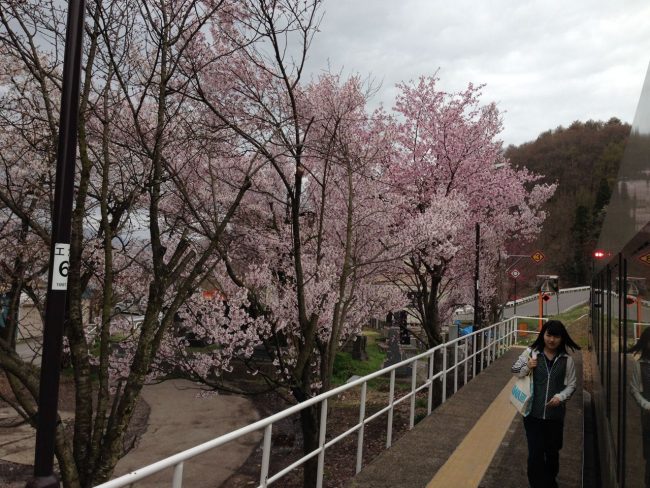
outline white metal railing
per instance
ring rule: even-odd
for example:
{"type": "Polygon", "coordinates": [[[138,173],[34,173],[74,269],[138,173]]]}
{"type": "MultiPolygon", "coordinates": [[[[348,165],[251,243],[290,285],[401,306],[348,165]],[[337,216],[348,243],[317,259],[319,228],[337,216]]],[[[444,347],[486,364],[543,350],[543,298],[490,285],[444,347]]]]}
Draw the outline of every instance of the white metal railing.
{"type": "Polygon", "coordinates": [[[433,386],[435,381],[441,380],[441,403],[458,390],[459,368],[463,366],[464,383],[468,381],[468,364],[471,360],[472,378],[477,375],[477,361],[480,357],[481,371],[516,343],[516,337],[519,332],[535,333],[535,331],[518,331],[517,326],[519,319],[540,319],[536,317],[515,316],[485,328],[457,338],[413,357],[331,390],[268,417],[224,435],[97,486],[96,488],[121,488],[168,468],[173,468],[172,488],[182,488],[184,462],[197,456],[255,431],[264,430],[259,488],[264,488],[313,457],[318,456],[317,487],[322,488],[323,483],[325,451],[344,438],[357,431],[356,472],[361,470],[362,464],[364,429],[366,424],[387,412],[386,449],[392,445],[393,413],[396,405],[410,399],[409,429],[414,428],[415,418],[416,393],[427,389],[427,416],[433,410],[433,386]],[[273,424],[306,408],[320,403],[319,447],[273,475],[269,476],[273,424]],[[345,432],[330,440],[326,441],[328,400],[357,386],[361,386],[359,406],[359,422],[345,432]],[[389,397],[387,406],[367,417],[365,409],[368,381],[386,374],[390,375],[389,397]],[[399,398],[395,398],[396,369],[411,365],[411,391],[399,398]],[[419,387],[417,374],[419,361],[428,361],[426,379],[419,387]],[[437,352],[442,353],[442,369],[434,374],[434,359],[437,352]],[[453,389],[448,396],[447,387],[453,373],[453,389]],[[449,365],[449,355],[453,355],[453,365],[449,365]],[[460,361],[459,352],[464,356],[460,361]]]}
{"type": "Polygon", "coordinates": [[[634,332],[634,341],[638,341],[643,330],[649,326],[650,326],[650,323],[644,322],[636,322],[633,324],[634,332]]]}
{"type": "MultiPolygon", "coordinates": [[[[581,292],[588,291],[590,288],[590,286],[579,286],[581,287],[576,287],[560,289],[559,293],[560,295],[565,294],[581,292]]],[[[530,302],[538,299],[538,294],[534,294],[529,296],[521,298],[516,300],[516,303],[518,305],[530,302]]],[[[506,308],[513,307],[515,302],[515,301],[508,301],[505,305],[506,308]]]]}

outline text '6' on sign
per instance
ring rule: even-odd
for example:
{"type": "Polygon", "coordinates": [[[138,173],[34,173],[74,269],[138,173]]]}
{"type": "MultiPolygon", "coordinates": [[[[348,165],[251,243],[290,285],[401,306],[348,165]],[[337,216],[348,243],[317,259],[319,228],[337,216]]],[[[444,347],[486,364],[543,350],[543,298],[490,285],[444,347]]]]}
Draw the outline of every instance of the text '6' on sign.
{"type": "Polygon", "coordinates": [[[56,243],[54,249],[51,290],[67,290],[68,273],[69,263],[70,245],[66,243],[56,243]]]}
{"type": "Polygon", "coordinates": [[[521,274],[517,269],[513,269],[510,273],[511,277],[515,279],[517,279],[521,274]]]}
{"type": "Polygon", "coordinates": [[[545,259],[545,255],[540,251],[536,251],[529,257],[536,263],[540,263],[541,261],[545,259]]]}

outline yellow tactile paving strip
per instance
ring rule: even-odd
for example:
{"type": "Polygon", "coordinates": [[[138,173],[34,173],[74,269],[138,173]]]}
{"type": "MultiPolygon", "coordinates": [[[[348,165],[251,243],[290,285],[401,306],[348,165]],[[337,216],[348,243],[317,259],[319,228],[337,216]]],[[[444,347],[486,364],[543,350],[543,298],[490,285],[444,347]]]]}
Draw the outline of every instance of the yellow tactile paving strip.
{"type": "Polygon", "coordinates": [[[428,483],[426,488],[477,488],[489,466],[517,412],[509,401],[510,392],[515,381],[514,376],[501,391],[485,412],[445,463],[437,472],[433,479],[428,483]]]}

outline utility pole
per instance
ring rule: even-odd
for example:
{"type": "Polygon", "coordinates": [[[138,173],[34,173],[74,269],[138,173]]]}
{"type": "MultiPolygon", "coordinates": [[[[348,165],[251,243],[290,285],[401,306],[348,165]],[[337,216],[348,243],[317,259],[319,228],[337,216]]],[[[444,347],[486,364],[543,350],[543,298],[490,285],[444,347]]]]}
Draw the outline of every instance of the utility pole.
{"type": "Polygon", "coordinates": [[[480,242],[480,224],[476,222],[475,233],[476,231],[475,254],[475,274],[474,279],[475,283],[474,298],[474,326],[477,330],[479,327],[479,321],[480,317],[479,310],[479,264],[480,242]]]}
{"type": "Polygon", "coordinates": [[[58,488],[60,484],[53,471],[55,437],[58,420],[58,395],[64,319],[65,315],[71,227],[71,216],[74,188],[74,176],[77,142],[79,95],[85,4],[85,0],[69,0],[68,9],[58,144],[53,217],[45,317],[38,403],[34,472],[34,477],[26,483],[27,488],[58,488]]]}

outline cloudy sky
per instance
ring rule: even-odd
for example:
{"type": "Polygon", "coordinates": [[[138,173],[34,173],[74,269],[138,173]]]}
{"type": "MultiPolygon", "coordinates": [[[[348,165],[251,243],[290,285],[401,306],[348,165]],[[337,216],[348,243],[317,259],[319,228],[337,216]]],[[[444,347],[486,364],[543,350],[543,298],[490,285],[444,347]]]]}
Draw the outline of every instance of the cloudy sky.
{"type": "Polygon", "coordinates": [[[463,89],[468,82],[485,83],[484,101],[496,101],[504,116],[504,144],[516,144],[535,139],[540,132],[561,125],[566,126],[575,120],[608,119],[613,115],[632,123],[650,58],[650,2],[646,0],[455,0],[325,0],[323,21],[311,49],[309,69],[315,74],[331,65],[332,70],[369,76],[382,85],[373,102],[390,107],[395,94],[395,83],[438,72],[443,89],[454,91],[463,89]]]}

